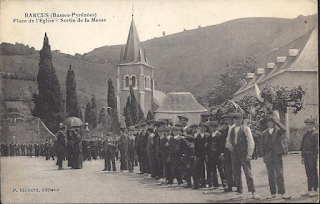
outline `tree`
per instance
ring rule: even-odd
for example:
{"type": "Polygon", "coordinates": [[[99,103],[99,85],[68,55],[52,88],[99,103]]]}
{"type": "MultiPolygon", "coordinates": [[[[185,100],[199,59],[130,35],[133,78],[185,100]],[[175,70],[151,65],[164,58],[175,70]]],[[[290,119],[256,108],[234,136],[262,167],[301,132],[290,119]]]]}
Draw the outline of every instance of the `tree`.
{"type": "Polygon", "coordinates": [[[148,117],[145,119],[150,120],[154,119],[154,115],[149,109],[147,116],[148,117]]]}
{"type": "Polygon", "coordinates": [[[127,99],[127,102],[125,107],[124,108],[124,113],[126,125],[129,126],[134,125],[138,123],[142,120],[144,120],[144,114],[142,110],[140,105],[138,103],[134,94],[134,92],[132,86],[130,86],[130,93],[127,99]]]}
{"type": "Polygon", "coordinates": [[[92,127],[92,106],[90,101],[89,101],[86,106],[85,113],[85,122],[89,124],[90,128],[92,127]]]}
{"type": "Polygon", "coordinates": [[[92,110],[91,113],[91,117],[92,127],[95,128],[97,127],[98,121],[98,112],[97,107],[96,100],[93,94],[91,101],[92,110]]]}
{"type": "Polygon", "coordinates": [[[105,108],[102,108],[99,113],[98,120],[98,126],[101,126],[103,131],[108,132],[112,131],[111,130],[110,120],[111,120],[108,114],[106,114],[106,112],[105,108]]]}
{"type": "Polygon", "coordinates": [[[52,132],[57,132],[59,123],[63,121],[65,117],[64,102],[62,93],[60,88],[60,84],[54,67],[52,61],[52,55],[47,34],[45,33],[44,39],[43,46],[40,52],[39,69],[37,77],[38,87],[39,92],[32,97],[35,103],[35,107],[32,112],[33,116],[39,117],[46,125],[52,132]]]}
{"type": "Polygon", "coordinates": [[[242,86],[244,82],[244,78],[248,72],[254,72],[257,66],[257,62],[252,58],[251,57],[247,57],[243,59],[238,59],[231,64],[230,67],[227,64],[227,68],[224,72],[219,75],[220,85],[214,86],[205,96],[201,98],[202,103],[204,104],[208,104],[210,107],[216,105],[220,104],[224,102],[229,99],[231,99],[234,93],[242,86]]]}
{"type": "Polygon", "coordinates": [[[77,95],[76,86],[75,75],[74,70],[71,68],[71,64],[67,73],[66,82],[66,112],[68,117],[79,117],[80,115],[78,100],[77,95]]]}
{"type": "Polygon", "coordinates": [[[120,124],[118,116],[117,105],[117,100],[115,94],[114,85],[113,87],[112,81],[110,78],[108,81],[108,90],[107,101],[108,107],[111,107],[108,109],[108,113],[109,115],[111,120],[110,121],[111,125],[110,131],[118,134],[120,131],[120,124]]]}

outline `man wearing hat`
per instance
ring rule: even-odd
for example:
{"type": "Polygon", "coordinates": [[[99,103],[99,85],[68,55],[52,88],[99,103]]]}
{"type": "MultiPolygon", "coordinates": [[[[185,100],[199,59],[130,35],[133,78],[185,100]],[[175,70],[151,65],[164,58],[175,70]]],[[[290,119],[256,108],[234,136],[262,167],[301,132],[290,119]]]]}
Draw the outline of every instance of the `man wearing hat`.
{"type": "Polygon", "coordinates": [[[202,114],[201,115],[201,122],[206,122],[210,121],[211,115],[207,112],[202,114]]]}
{"type": "Polygon", "coordinates": [[[154,127],[151,127],[151,126],[147,128],[148,140],[147,144],[148,158],[149,163],[151,172],[151,175],[149,177],[155,178],[157,174],[157,168],[156,151],[156,137],[154,131],[154,127]]]}
{"type": "Polygon", "coordinates": [[[162,156],[163,163],[164,169],[164,175],[167,181],[169,181],[171,174],[171,168],[170,151],[170,144],[171,144],[173,139],[171,135],[171,127],[167,127],[165,128],[164,129],[164,137],[160,137],[160,149],[162,156]]]}
{"type": "Polygon", "coordinates": [[[271,199],[276,198],[277,190],[279,195],[280,193],[283,199],[289,199],[292,197],[285,194],[285,187],[284,182],[283,167],[282,156],[285,152],[285,148],[283,144],[284,136],[285,138],[286,127],[277,120],[272,116],[267,117],[267,123],[268,129],[262,132],[261,139],[261,150],[264,162],[265,162],[268,173],[268,177],[271,194],[267,199],[271,199]]]}
{"type": "Polygon", "coordinates": [[[129,127],[128,130],[128,143],[126,153],[127,151],[127,157],[128,167],[129,173],[133,173],[134,171],[134,165],[135,149],[135,140],[134,131],[133,127],[129,127]]]}
{"type": "Polygon", "coordinates": [[[120,172],[127,170],[127,166],[126,153],[126,148],[128,140],[128,137],[126,132],[126,128],[123,126],[121,127],[120,128],[120,137],[118,143],[118,148],[120,152],[120,172]]]}
{"type": "Polygon", "coordinates": [[[139,165],[139,170],[141,170],[137,173],[139,174],[143,174],[143,156],[141,154],[142,138],[142,134],[140,134],[144,131],[146,124],[146,122],[142,121],[140,123],[140,130],[138,131],[134,134],[135,138],[135,150],[137,157],[139,165]]]}
{"type": "Polygon", "coordinates": [[[170,179],[168,179],[168,183],[170,187],[173,183],[173,179],[176,178],[179,186],[180,185],[183,183],[182,178],[182,165],[183,167],[182,158],[182,141],[181,137],[182,130],[180,127],[176,126],[172,128],[174,137],[173,135],[172,142],[170,147],[170,151],[171,167],[171,172],[170,179]]]}
{"type": "Polygon", "coordinates": [[[181,125],[183,133],[188,127],[187,124],[188,122],[188,118],[184,116],[178,116],[179,118],[179,122],[181,125]]]}
{"type": "Polygon", "coordinates": [[[149,171],[147,151],[148,135],[146,131],[147,124],[146,122],[142,122],[141,125],[139,144],[139,149],[141,160],[141,166],[142,168],[140,169],[142,172],[147,174],[149,171]]]}
{"type": "Polygon", "coordinates": [[[251,166],[250,162],[252,159],[252,154],[254,150],[254,140],[250,128],[247,126],[242,125],[243,119],[243,115],[240,113],[236,113],[234,116],[234,120],[235,126],[231,128],[227,139],[226,146],[232,153],[232,163],[234,176],[234,180],[237,187],[237,194],[233,199],[243,199],[243,188],[241,176],[241,167],[243,168],[246,178],[248,189],[252,194],[252,199],[260,199],[260,196],[255,192],[255,188],[251,172],[251,166]]]}
{"type": "MultiPolygon", "coordinates": [[[[207,144],[207,139],[209,136],[209,135],[206,131],[208,127],[208,124],[203,122],[202,121],[199,125],[199,132],[195,134],[195,154],[197,161],[197,175],[199,179],[200,188],[201,187],[205,187],[206,182],[205,177],[205,163],[206,151],[208,143],[207,144]]],[[[199,188],[198,184],[199,183],[195,184],[195,188],[199,188]]]]}
{"type": "Polygon", "coordinates": [[[228,133],[234,125],[234,119],[233,121],[234,113],[230,113],[222,116],[223,122],[224,123],[220,128],[221,135],[220,136],[220,142],[219,147],[220,158],[223,162],[223,164],[225,172],[227,178],[227,182],[228,188],[224,190],[226,191],[224,192],[232,192],[232,187],[234,186],[234,182],[232,164],[231,153],[229,149],[225,147],[228,134],[228,133]]]}
{"type": "MultiPolygon", "coordinates": [[[[208,163],[210,164],[209,167],[211,167],[212,177],[212,185],[217,188],[219,186],[218,183],[217,169],[218,169],[222,184],[223,188],[227,190],[227,182],[225,173],[222,161],[219,157],[221,153],[220,151],[221,133],[218,129],[219,125],[217,121],[212,121],[210,124],[212,132],[211,135],[210,139],[207,141],[211,141],[209,143],[210,153],[211,153],[207,158],[209,159],[208,163]]],[[[211,183],[208,185],[211,186],[211,183]]]]}
{"type": "Polygon", "coordinates": [[[162,153],[160,144],[160,140],[164,138],[165,137],[164,132],[164,122],[163,124],[160,120],[159,122],[159,126],[156,131],[155,136],[156,134],[156,149],[157,171],[156,175],[157,174],[156,178],[159,179],[160,182],[162,182],[164,181],[163,164],[162,153]]]}
{"type": "Polygon", "coordinates": [[[302,162],[305,166],[307,177],[308,186],[308,190],[304,193],[302,193],[302,196],[305,196],[314,197],[318,195],[317,191],[318,187],[318,181],[319,183],[317,168],[318,164],[317,164],[319,152],[319,134],[315,127],[316,123],[315,119],[313,118],[309,118],[304,121],[306,122],[305,123],[307,128],[307,132],[303,135],[303,137],[301,145],[301,152],[302,162]]]}
{"type": "Polygon", "coordinates": [[[60,170],[64,169],[62,167],[63,160],[65,156],[66,152],[66,137],[64,131],[65,128],[63,124],[61,122],[59,125],[59,130],[57,134],[57,144],[56,142],[57,159],[58,169],[60,170]]]}

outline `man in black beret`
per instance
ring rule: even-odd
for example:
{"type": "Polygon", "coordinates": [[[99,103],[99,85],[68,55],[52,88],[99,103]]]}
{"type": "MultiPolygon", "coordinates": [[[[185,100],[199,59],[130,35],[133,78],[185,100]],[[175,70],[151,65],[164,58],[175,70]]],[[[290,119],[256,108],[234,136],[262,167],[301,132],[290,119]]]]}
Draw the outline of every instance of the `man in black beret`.
{"type": "Polygon", "coordinates": [[[302,196],[305,196],[314,197],[318,195],[317,191],[318,187],[318,174],[317,170],[318,164],[317,165],[318,160],[319,150],[319,134],[316,128],[315,127],[316,123],[315,118],[309,118],[304,121],[306,122],[305,123],[307,128],[307,132],[303,135],[303,137],[301,145],[301,152],[302,162],[305,166],[307,176],[308,180],[307,179],[308,185],[308,189],[309,190],[304,193],[302,193],[302,196]]]}

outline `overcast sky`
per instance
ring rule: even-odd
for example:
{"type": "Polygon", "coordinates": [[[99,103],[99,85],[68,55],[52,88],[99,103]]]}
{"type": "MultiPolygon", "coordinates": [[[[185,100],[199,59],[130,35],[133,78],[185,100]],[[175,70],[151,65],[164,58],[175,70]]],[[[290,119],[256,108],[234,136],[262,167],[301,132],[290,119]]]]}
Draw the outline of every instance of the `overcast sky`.
{"type": "MultiPolygon", "coordinates": [[[[95,48],[107,45],[125,44],[127,37],[131,20],[133,1],[127,0],[82,0],[78,1],[72,0],[67,1],[39,0],[35,1],[29,0],[1,0],[0,25],[0,42],[6,42],[13,43],[17,42],[32,46],[39,50],[42,46],[44,33],[47,32],[52,50],[59,50],[62,52],[72,54],[89,52],[95,48]],[[106,22],[102,23],[93,22],[87,23],[49,23],[45,24],[37,23],[13,23],[13,19],[26,20],[25,13],[52,13],[67,14],[72,12],[79,13],[96,13],[98,19],[106,19],[106,22]]],[[[141,42],[142,41],[162,36],[162,32],[165,31],[167,35],[180,32],[184,29],[195,29],[200,25],[203,27],[217,24],[234,19],[248,17],[266,17],[295,18],[300,15],[308,16],[317,13],[317,5],[316,0],[169,0],[134,0],[134,18],[141,42]]]]}

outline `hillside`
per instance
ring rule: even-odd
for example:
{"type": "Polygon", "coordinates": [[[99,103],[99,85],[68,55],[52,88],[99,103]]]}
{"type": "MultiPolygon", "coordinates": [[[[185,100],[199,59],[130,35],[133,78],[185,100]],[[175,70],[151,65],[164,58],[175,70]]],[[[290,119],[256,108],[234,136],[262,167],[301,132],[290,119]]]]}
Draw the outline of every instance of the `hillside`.
{"type": "MultiPolygon", "coordinates": [[[[251,56],[258,62],[259,66],[265,66],[267,54],[299,37],[308,31],[317,24],[317,14],[310,16],[300,16],[295,19],[263,18],[246,18],[233,20],[217,25],[200,28],[142,42],[142,47],[147,50],[147,56],[149,64],[156,67],[155,74],[156,89],[166,92],[175,91],[190,91],[196,96],[203,95],[211,87],[219,82],[218,79],[219,74],[234,60],[239,57],[251,56]]],[[[114,46],[106,46],[95,49],[86,55],[108,60],[110,62],[116,63],[119,59],[121,46],[118,45],[114,46]]],[[[126,38],[122,40],[126,43],[126,38]]],[[[139,33],[139,26],[137,26],[138,31],[139,33]]]]}
{"type": "MultiPolygon", "coordinates": [[[[264,66],[267,61],[267,54],[299,37],[317,25],[317,15],[310,16],[300,16],[295,19],[263,18],[246,18],[233,20],[217,25],[200,28],[149,40],[142,42],[142,47],[147,50],[147,56],[149,64],[155,67],[155,81],[156,89],[164,92],[181,91],[189,91],[197,97],[206,93],[211,87],[219,82],[218,78],[220,74],[234,59],[249,56],[253,57],[258,62],[259,66],[264,66]]],[[[75,70],[79,97],[83,108],[92,96],[89,94],[95,94],[97,99],[99,108],[106,105],[107,87],[107,80],[111,77],[115,83],[116,72],[115,65],[119,62],[121,45],[105,46],[96,49],[82,56],[80,55],[73,56],[61,53],[57,51],[53,51],[53,63],[57,71],[61,86],[64,93],[65,87],[65,79],[70,63],[75,70]],[[86,60],[86,57],[95,60],[86,60]]],[[[1,56],[0,65],[0,70],[7,72],[14,72],[22,69],[27,72],[31,72],[36,75],[38,71],[39,51],[33,51],[26,54],[14,55],[9,53],[1,56]]],[[[49,44],[55,44],[51,40],[49,44]]],[[[126,43],[126,38],[122,40],[126,43]]]]}

